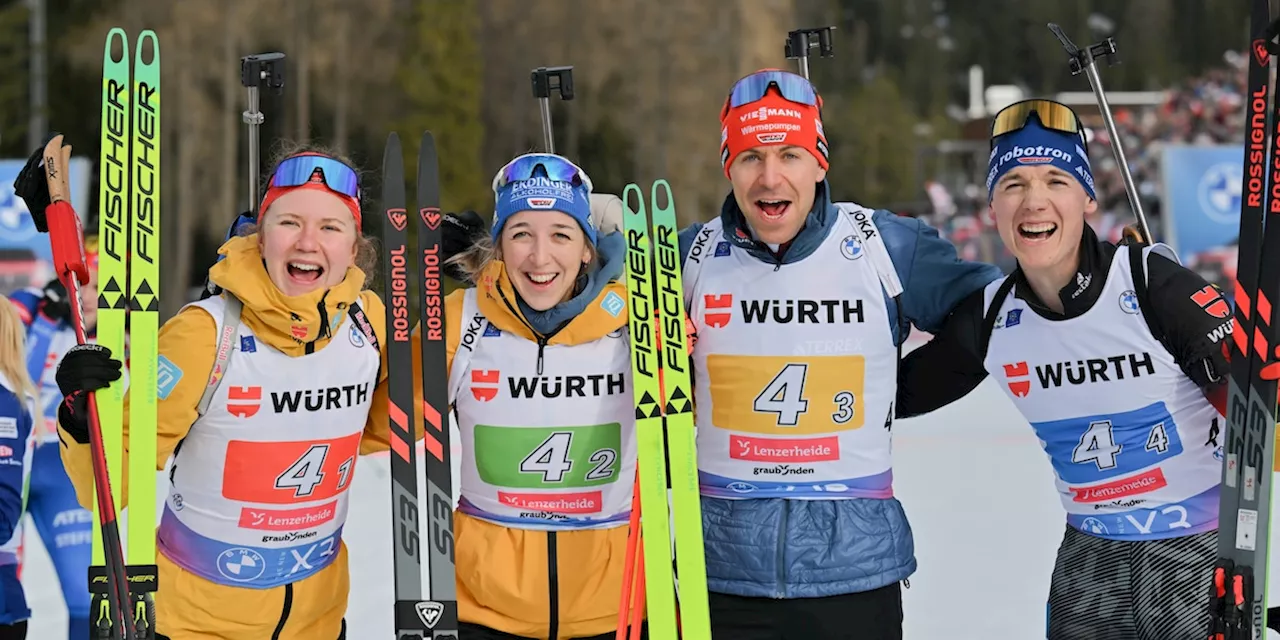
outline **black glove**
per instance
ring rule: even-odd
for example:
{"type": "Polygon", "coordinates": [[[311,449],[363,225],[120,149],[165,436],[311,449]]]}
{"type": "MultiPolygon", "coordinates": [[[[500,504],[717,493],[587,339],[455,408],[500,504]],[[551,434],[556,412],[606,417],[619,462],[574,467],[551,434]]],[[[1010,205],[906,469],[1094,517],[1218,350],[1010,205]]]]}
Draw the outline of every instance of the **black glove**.
{"type": "Polygon", "coordinates": [[[19,173],[13,184],[15,194],[24,201],[32,217],[38,232],[47,234],[48,228],[45,212],[50,203],[50,196],[43,163],[43,153],[48,141],[57,135],[56,131],[49,136],[41,146],[34,150],[24,167],[19,173]]]}
{"type": "Polygon", "coordinates": [[[111,352],[108,348],[95,344],[79,344],[68,350],[59,364],[55,377],[59,389],[65,398],[58,411],[59,422],[65,431],[80,444],[89,443],[88,428],[89,423],[88,402],[88,393],[100,390],[121,378],[122,362],[111,358],[111,352]]]}
{"type": "Polygon", "coordinates": [[[41,307],[43,314],[54,321],[70,321],[71,307],[67,292],[61,281],[55,278],[51,280],[44,286],[41,307]]]}
{"type": "MultiPolygon", "coordinates": [[[[470,210],[459,213],[446,213],[443,217],[444,224],[442,230],[442,256],[445,261],[470,249],[476,241],[487,233],[487,224],[475,211],[470,210]]],[[[446,275],[461,282],[469,282],[468,274],[463,273],[456,265],[446,264],[444,270],[446,275]]]]}

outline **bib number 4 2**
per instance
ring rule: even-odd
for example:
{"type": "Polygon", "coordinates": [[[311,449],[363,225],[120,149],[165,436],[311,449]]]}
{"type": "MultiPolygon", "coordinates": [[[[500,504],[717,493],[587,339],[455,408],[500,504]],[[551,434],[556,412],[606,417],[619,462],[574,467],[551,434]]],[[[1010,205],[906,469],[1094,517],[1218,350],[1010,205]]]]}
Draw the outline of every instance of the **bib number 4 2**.
{"type": "MultiPolygon", "coordinates": [[[[562,482],[575,464],[570,458],[571,447],[574,435],[572,432],[555,432],[548,437],[521,461],[519,470],[523,473],[542,473],[542,481],[548,483],[557,483],[562,482]]],[[[614,463],[617,458],[617,452],[611,449],[605,448],[593,452],[588,458],[588,462],[595,466],[584,476],[587,481],[607,479],[614,474],[614,463]]]]}

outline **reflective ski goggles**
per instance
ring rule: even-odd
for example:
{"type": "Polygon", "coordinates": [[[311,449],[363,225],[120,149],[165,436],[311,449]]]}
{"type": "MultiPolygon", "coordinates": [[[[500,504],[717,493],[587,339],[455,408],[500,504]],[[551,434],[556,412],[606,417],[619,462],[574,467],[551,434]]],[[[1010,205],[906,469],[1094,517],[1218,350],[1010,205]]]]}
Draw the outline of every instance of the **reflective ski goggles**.
{"type": "Polygon", "coordinates": [[[588,191],[593,191],[593,186],[587,174],[577,165],[558,155],[546,153],[533,153],[520,156],[514,159],[497,172],[492,182],[492,188],[495,194],[510,183],[526,181],[535,177],[540,167],[546,178],[553,181],[570,183],[575,186],[585,186],[588,191]]]}
{"type": "Polygon", "coordinates": [[[323,155],[308,153],[291,157],[282,161],[276,169],[269,183],[269,188],[285,188],[301,186],[311,181],[313,176],[318,172],[326,185],[330,190],[356,199],[360,198],[359,176],[354,169],[339,160],[323,155]]]}
{"type": "Polygon", "coordinates": [[[1043,127],[1058,132],[1079,136],[1082,142],[1085,140],[1084,127],[1076,113],[1064,104],[1046,99],[1031,99],[1012,104],[1000,111],[994,118],[990,136],[993,142],[997,137],[1023,129],[1027,124],[1031,115],[1035,114],[1043,127]]]}
{"type": "Polygon", "coordinates": [[[770,87],[776,87],[783,98],[792,102],[822,108],[822,101],[813,85],[802,76],[787,71],[770,69],[757,72],[743,78],[734,84],[722,109],[722,120],[729,110],[757,101],[766,95],[770,87]]]}

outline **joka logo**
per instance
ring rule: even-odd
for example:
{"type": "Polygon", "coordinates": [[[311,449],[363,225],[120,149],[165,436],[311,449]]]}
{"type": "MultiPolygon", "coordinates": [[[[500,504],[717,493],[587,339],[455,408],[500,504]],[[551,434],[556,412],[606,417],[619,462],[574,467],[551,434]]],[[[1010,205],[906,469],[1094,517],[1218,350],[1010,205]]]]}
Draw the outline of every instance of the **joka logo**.
{"type": "Polygon", "coordinates": [[[472,391],[473,397],[480,401],[485,402],[490,401],[497,397],[498,390],[497,386],[500,378],[500,370],[471,370],[472,391]]]}
{"type": "Polygon", "coordinates": [[[1003,365],[1004,372],[1007,379],[1008,387],[1015,397],[1025,397],[1029,394],[1030,388],[1030,380],[1014,380],[1014,378],[1025,378],[1029,376],[1029,369],[1028,365],[1025,361],[1016,363],[1003,365]]]}
{"type": "Polygon", "coordinates": [[[420,216],[430,230],[434,230],[438,228],[441,220],[440,210],[435,207],[425,207],[420,210],[420,216]]]}
{"type": "Polygon", "coordinates": [[[704,315],[704,323],[710,327],[721,328],[728,325],[732,315],[733,295],[729,294],[716,295],[712,294],[704,294],[704,305],[706,309],[704,315]]]}
{"type": "Polygon", "coordinates": [[[526,199],[528,206],[532,209],[550,209],[555,205],[556,201],[554,198],[545,198],[540,197],[536,198],[528,198],[526,199]]]}
{"type": "Polygon", "coordinates": [[[1201,307],[1207,313],[1216,318],[1225,318],[1229,316],[1232,311],[1226,301],[1222,298],[1217,289],[1212,285],[1207,285],[1192,295],[1191,300],[1201,307]]]}
{"type": "Polygon", "coordinates": [[[1258,66],[1268,66],[1269,62],[1269,53],[1266,45],[1266,41],[1259,39],[1253,41],[1251,48],[1258,66]]]}
{"type": "Polygon", "coordinates": [[[778,144],[786,141],[787,137],[787,132],[779,132],[777,133],[759,133],[755,135],[761,144],[778,144]]]}
{"type": "Polygon", "coordinates": [[[241,387],[231,386],[228,390],[227,403],[226,407],[229,414],[242,418],[249,418],[257,414],[261,406],[262,390],[260,386],[241,387]]]}
{"type": "Polygon", "coordinates": [[[387,217],[397,231],[404,231],[407,223],[407,215],[404,208],[391,208],[386,211],[387,217]]]}

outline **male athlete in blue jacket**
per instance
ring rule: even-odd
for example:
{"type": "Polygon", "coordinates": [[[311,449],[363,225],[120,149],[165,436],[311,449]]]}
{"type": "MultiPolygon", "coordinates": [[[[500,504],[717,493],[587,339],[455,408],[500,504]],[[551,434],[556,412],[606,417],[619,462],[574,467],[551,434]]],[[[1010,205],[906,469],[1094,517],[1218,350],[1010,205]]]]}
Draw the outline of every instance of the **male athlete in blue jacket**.
{"type": "Polygon", "coordinates": [[[901,582],[916,570],[912,533],[901,504],[893,497],[890,433],[897,392],[897,362],[911,325],[935,333],[958,302],[1002,275],[994,266],[958,260],[954,247],[922,222],[848,203],[832,204],[826,179],[828,156],[818,94],[803,76],[765,69],[736,83],[722,111],[722,162],[733,189],[717,219],[681,232],[685,302],[697,335],[693,356],[696,424],[704,534],[713,635],[744,640],[901,639],[902,633],[901,582]]]}

